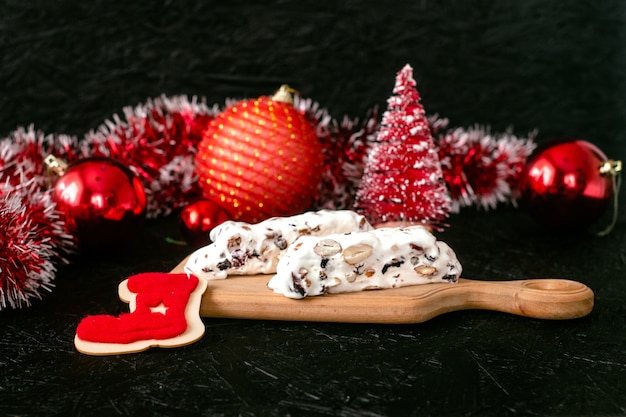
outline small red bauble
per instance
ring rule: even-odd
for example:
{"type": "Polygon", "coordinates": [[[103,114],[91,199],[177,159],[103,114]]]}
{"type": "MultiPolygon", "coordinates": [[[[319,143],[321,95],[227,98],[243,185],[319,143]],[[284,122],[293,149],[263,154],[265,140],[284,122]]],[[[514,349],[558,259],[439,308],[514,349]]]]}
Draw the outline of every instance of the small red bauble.
{"type": "Polygon", "coordinates": [[[550,228],[579,230],[588,227],[600,217],[607,209],[615,192],[612,177],[601,172],[601,168],[607,161],[605,154],[593,144],[583,140],[570,139],[551,142],[538,148],[529,158],[526,164],[522,179],[522,203],[526,210],[540,223],[550,228]]]}
{"type": "Polygon", "coordinates": [[[221,204],[234,219],[254,223],[273,216],[286,216],[299,213],[310,207],[321,180],[323,163],[322,148],[314,128],[301,112],[294,108],[284,87],[273,97],[264,96],[259,98],[240,102],[227,108],[210,122],[196,156],[196,170],[203,196],[221,204]]]}
{"type": "Polygon", "coordinates": [[[228,213],[219,205],[211,200],[200,198],[190,203],[182,209],[179,215],[179,220],[181,232],[186,242],[193,247],[200,247],[210,243],[209,232],[218,225],[230,219],[228,213]]]}
{"type": "Polygon", "coordinates": [[[84,248],[102,247],[122,244],[132,239],[139,231],[146,213],[146,195],[142,184],[132,171],[113,159],[102,157],[93,157],[80,160],[68,166],[54,184],[53,197],[59,210],[64,214],[68,230],[77,238],[79,247],[84,248]]]}

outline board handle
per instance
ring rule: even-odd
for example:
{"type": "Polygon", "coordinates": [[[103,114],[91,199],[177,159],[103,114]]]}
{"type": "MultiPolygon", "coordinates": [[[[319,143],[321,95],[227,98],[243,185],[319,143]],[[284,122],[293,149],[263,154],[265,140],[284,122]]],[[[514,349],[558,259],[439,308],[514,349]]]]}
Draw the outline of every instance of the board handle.
{"type": "Polygon", "coordinates": [[[447,287],[454,294],[441,295],[453,302],[449,311],[456,310],[455,305],[463,309],[481,309],[499,311],[534,318],[556,320],[578,318],[588,315],[592,311],[594,303],[594,293],[590,288],[580,282],[563,279],[550,279],[549,278],[507,281],[485,281],[462,279],[457,284],[447,287]]]}

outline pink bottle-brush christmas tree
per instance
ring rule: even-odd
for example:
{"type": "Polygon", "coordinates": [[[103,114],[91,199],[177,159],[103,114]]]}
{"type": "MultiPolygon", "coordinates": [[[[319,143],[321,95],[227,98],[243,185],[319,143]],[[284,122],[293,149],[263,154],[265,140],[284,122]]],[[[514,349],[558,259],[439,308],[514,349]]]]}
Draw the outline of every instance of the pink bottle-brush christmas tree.
{"type": "Polygon", "coordinates": [[[388,107],[383,117],[380,130],[368,156],[363,179],[357,193],[355,206],[374,224],[385,222],[418,223],[440,226],[449,214],[451,201],[445,184],[439,159],[415,82],[412,67],[408,64],[397,74],[393,95],[388,100],[388,107]]]}

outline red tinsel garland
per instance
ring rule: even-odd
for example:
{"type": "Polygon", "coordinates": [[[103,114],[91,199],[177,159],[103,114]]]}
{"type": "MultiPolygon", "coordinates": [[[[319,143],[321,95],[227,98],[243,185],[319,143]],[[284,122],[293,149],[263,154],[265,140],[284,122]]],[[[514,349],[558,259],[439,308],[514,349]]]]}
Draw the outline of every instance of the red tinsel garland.
{"type": "MultiPolygon", "coordinates": [[[[198,196],[193,159],[204,128],[221,109],[218,105],[209,106],[204,99],[162,96],[133,107],[124,108],[122,117],[116,115],[81,138],[65,135],[47,135],[30,127],[17,129],[8,136],[0,140],[0,236],[4,237],[0,251],[0,309],[28,306],[33,298],[41,298],[41,291],[51,291],[58,263],[66,262],[66,255],[77,249],[74,239],[67,231],[62,216],[51,199],[43,161],[50,153],[70,163],[86,157],[102,155],[117,159],[136,173],[142,181],[148,196],[148,217],[165,216],[198,196]]],[[[434,116],[428,119],[455,208],[474,205],[491,209],[498,202],[515,201],[521,165],[534,146],[531,140],[517,138],[511,134],[493,135],[486,128],[448,129],[448,120],[434,116]],[[482,171],[483,167],[491,169],[498,176],[469,174],[482,171]]],[[[356,191],[360,185],[366,161],[379,128],[377,110],[373,109],[363,120],[344,118],[340,121],[333,118],[317,102],[297,97],[294,104],[316,126],[319,139],[323,145],[324,171],[318,198],[312,208],[353,209],[356,191]]]]}
{"type": "Polygon", "coordinates": [[[34,178],[16,186],[7,182],[0,186],[0,234],[2,241],[0,248],[0,311],[6,307],[17,308],[31,305],[31,298],[41,298],[41,291],[51,291],[56,272],[56,263],[66,261],[63,254],[71,251],[74,245],[73,238],[67,232],[63,221],[52,200],[49,192],[42,191],[34,178]]]}
{"type": "Polygon", "coordinates": [[[48,135],[36,130],[32,125],[27,128],[19,127],[6,138],[0,140],[0,180],[16,186],[22,185],[26,182],[33,180],[43,189],[46,185],[44,162],[45,155],[53,154],[69,161],[78,159],[77,138],[66,135],[48,135]]]}
{"type": "Polygon", "coordinates": [[[187,201],[199,195],[194,169],[194,157],[197,145],[202,138],[202,134],[209,122],[220,110],[217,105],[209,107],[204,100],[198,100],[195,96],[190,100],[185,96],[177,96],[170,98],[163,96],[134,107],[123,108],[124,119],[114,114],[113,120],[108,120],[97,129],[88,133],[84,138],[82,156],[106,156],[121,162],[135,172],[143,182],[148,199],[147,217],[152,218],[163,215],[167,215],[187,201]]]}
{"type": "Polygon", "coordinates": [[[328,112],[310,99],[305,99],[294,96],[294,107],[302,112],[316,126],[318,138],[321,142],[324,161],[324,166],[317,199],[315,200],[313,209],[329,209],[333,210],[350,209],[354,206],[354,199],[362,177],[367,154],[371,145],[372,138],[378,129],[376,108],[369,111],[365,118],[361,121],[357,118],[352,119],[345,116],[341,122],[331,117],[328,112]]]}
{"type": "Polygon", "coordinates": [[[452,200],[451,212],[458,212],[463,207],[474,206],[485,209],[494,209],[498,203],[515,203],[519,196],[519,183],[526,160],[535,148],[533,133],[527,138],[520,138],[509,132],[493,134],[488,127],[478,125],[467,129],[457,128],[447,130],[448,119],[434,118],[430,120],[438,133],[434,137],[447,186],[452,200]]]}

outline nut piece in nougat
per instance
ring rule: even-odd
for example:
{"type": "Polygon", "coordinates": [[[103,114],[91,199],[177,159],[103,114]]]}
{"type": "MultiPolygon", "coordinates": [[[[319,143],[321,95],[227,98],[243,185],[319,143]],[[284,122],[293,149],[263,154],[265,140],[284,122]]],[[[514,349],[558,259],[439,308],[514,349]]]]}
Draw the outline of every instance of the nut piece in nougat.
{"type": "Polygon", "coordinates": [[[323,236],[329,234],[354,232],[371,230],[372,227],[363,216],[348,210],[323,210],[315,212],[309,212],[289,217],[274,217],[255,224],[232,221],[225,222],[215,227],[210,233],[212,243],[194,252],[187,261],[184,268],[186,272],[207,279],[222,279],[230,275],[274,274],[280,255],[300,236],[323,236]]]}
{"type": "Polygon", "coordinates": [[[303,236],[297,239],[287,250],[278,263],[276,273],[268,283],[268,287],[277,293],[296,299],[329,293],[353,292],[366,290],[381,289],[440,282],[455,283],[461,275],[462,268],[454,252],[446,243],[438,241],[426,228],[418,226],[403,228],[386,228],[354,233],[328,235],[323,237],[303,236]]]}

